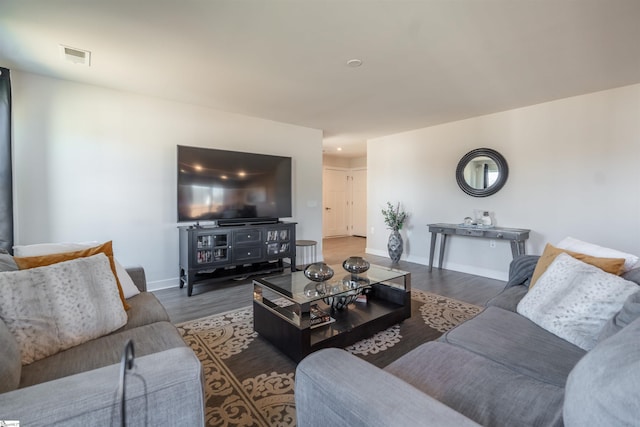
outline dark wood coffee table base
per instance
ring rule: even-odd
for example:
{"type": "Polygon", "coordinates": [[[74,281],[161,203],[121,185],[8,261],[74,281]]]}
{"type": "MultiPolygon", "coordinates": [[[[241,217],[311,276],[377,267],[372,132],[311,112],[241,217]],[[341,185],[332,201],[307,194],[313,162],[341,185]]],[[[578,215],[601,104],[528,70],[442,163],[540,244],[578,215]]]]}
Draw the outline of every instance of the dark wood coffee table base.
{"type": "Polygon", "coordinates": [[[381,284],[372,285],[372,291],[368,296],[368,303],[352,303],[346,309],[338,311],[332,311],[331,315],[336,321],[327,325],[312,329],[308,328],[301,329],[278,315],[258,301],[254,301],[254,330],[297,363],[307,355],[322,348],[333,347],[346,347],[411,317],[411,303],[410,292],[381,284]]]}

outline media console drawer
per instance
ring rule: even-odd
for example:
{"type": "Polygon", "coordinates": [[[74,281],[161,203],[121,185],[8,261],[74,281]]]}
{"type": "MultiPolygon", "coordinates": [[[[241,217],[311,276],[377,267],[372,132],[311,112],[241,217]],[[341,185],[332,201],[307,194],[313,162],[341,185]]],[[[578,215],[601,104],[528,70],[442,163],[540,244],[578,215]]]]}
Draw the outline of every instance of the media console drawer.
{"type": "Polygon", "coordinates": [[[262,231],[258,229],[247,229],[249,230],[235,231],[234,234],[234,242],[237,244],[243,244],[260,243],[262,240],[262,231]]]}
{"type": "Polygon", "coordinates": [[[263,258],[263,254],[262,247],[250,247],[246,248],[236,247],[233,253],[233,260],[240,262],[245,262],[255,260],[259,260],[263,258]]]}

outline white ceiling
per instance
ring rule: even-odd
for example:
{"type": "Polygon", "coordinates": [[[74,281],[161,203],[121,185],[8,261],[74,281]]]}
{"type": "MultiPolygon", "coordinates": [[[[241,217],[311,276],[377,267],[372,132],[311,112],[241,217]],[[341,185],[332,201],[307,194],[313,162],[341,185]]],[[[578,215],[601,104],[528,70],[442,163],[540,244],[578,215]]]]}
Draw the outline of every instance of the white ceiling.
{"type": "Polygon", "coordinates": [[[394,133],[640,82],[640,0],[384,0],[0,0],[0,66],[148,95],[324,130],[325,151],[332,154],[341,145],[344,156],[363,155],[367,139],[394,133]],[[58,44],[92,51],[91,68],[75,65],[60,60],[58,44]],[[360,68],[347,67],[346,60],[358,58],[364,62],[360,68]]]}

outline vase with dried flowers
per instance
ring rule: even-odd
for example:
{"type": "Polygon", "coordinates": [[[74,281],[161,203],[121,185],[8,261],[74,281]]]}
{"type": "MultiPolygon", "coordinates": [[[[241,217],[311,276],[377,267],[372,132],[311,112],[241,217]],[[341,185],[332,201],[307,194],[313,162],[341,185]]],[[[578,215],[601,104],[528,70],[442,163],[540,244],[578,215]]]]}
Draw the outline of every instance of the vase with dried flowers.
{"type": "Polygon", "coordinates": [[[384,221],[388,228],[392,231],[389,237],[388,245],[387,245],[390,258],[391,258],[393,264],[398,263],[403,252],[403,242],[402,237],[399,231],[403,228],[404,223],[408,217],[408,215],[403,209],[402,211],[399,202],[395,207],[389,202],[387,202],[387,208],[382,210],[384,221]]]}

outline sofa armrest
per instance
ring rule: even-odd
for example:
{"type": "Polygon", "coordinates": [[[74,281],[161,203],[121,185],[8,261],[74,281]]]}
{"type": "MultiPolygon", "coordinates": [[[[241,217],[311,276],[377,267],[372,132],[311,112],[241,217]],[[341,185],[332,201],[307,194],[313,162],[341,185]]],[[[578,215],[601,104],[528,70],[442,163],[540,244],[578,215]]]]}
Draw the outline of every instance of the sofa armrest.
{"type": "MultiPolygon", "coordinates": [[[[18,420],[25,426],[70,426],[120,425],[120,406],[117,398],[120,364],[116,364],[1,394],[0,395],[0,419],[18,420]]],[[[135,359],[133,370],[127,373],[126,388],[126,410],[127,426],[167,425],[202,426],[204,422],[203,378],[201,364],[191,349],[184,347],[167,350],[135,359]]]]}
{"type": "Polygon", "coordinates": [[[362,360],[343,350],[331,348],[318,351],[305,358],[296,369],[295,399],[298,425],[302,427],[352,426],[361,426],[376,427],[425,425],[432,426],[479,426],[475,422],[427,395],[397,377],[362,360]]]}
{"type": "Polygon", "coordinates": [[[146,291],[147,289],[146,277],[144,269],[142,266],[126,266],[126,270],[129,275],[138,289],[142,292],[146,291]]]}
{"type": "Polygon", "coordinates": [[[513,259],[510,264],[509,271],[509,277],[505,289],[513,286],[524,285],[528,287],[532,276],[539,258],[537,255],[520,255],[513,259]]]}

